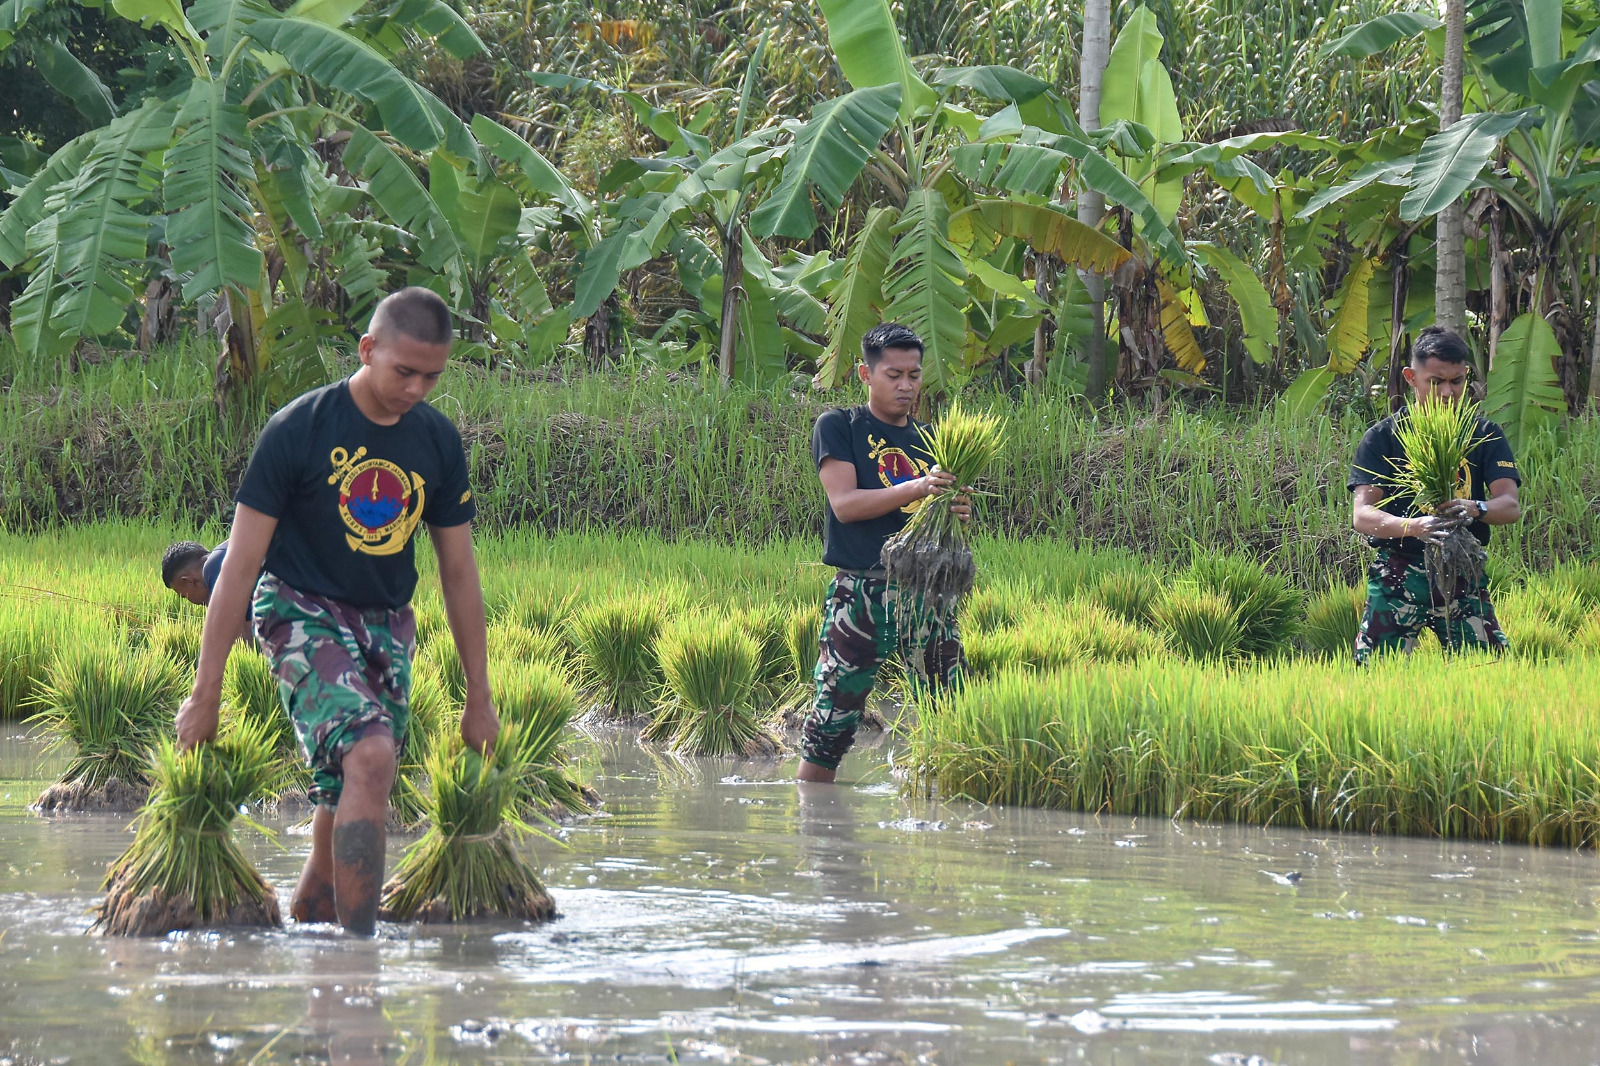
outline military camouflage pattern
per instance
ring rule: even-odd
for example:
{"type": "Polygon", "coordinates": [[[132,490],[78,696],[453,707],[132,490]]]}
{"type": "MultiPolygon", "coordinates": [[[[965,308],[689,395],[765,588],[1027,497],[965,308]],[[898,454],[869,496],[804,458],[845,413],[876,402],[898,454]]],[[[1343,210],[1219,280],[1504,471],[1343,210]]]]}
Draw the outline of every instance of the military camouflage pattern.
{"type": "Polygon", "coordinates": [[[350,749],[373,729],[384,729],[401,749],[410,720],[409,693],[416,630],[412,609],[361,609],[294,589],[272,574],[264,573],[258,584],[253,601],[256,636],[277,678],[280,700],[292,723],[314,781],[307,794],[313,803],[336,807],[342,790],[342,761],[350,749]]]}
{"type": "Polygon", "coordinates": [[[898,589],[883,578],[840,569],[832,584],[824,607],[819,657],[814,673],[816,692],[813,707],[803,726],[803,759],[835,771],[851,745],[881,664],[894,652],[910,667],[912,685],[949,686],[958,683],[965,662],[958,627],[954,614],[945,617],[906,602],[898,589]]]}
{"type": "Polygon", "coordinates": [[[1374,653],[1398,650],[1410,654],[1424,628],[1432,629],[1446,650],[1474,647],[1500,652],[1508,647],[1508,639],[1499,626],[1488,594],[1486,577],[1470,588],[1465,581],[1448,602],[1432,594],[1426,571],[1421,559],[1382,549],[1369,567],[1367,603],[1353,652],[1357,663],[1366,663],[1374,653]]]}

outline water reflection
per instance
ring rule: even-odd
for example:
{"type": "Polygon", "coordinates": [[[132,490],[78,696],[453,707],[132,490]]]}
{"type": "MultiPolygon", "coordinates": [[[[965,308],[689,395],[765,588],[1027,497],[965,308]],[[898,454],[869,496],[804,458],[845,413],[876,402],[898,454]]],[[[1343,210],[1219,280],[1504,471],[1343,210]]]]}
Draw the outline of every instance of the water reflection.
{"type": "Polygon", "coordinates": [[[392,1033],[379,993],[381,964],[377,943],[343,938],[336,946],[315,952],[311,971],[317,979],[308,990],[307,1016],[313,1038],[325,1047],[329,1066],[383,1066],[394,1059],[385,1057],[392,1033]]]}

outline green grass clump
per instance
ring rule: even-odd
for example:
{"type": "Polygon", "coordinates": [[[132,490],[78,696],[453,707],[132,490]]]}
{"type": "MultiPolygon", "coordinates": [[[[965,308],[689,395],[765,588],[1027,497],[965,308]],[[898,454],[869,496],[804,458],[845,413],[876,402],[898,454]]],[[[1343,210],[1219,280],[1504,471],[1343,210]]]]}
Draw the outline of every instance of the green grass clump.
{"type": "Polygon", "coordinates": [[[581,685],[596,695],[606,713],[615,717],[630,718],[648,714],[660,677],[655,647],[666,613],[659,601],[649,595],[637,594],[586,606],[574,615],[570,624],[570,637],[578,656],[581,685]]]}
{"type": "Polygon", "coordinates": [[[1113,570],[1100,577],[1092,587],[1091,597],[1111,613],[1130,623],[1147,626],[1152,624],[1154,607],[1161,594],[1161,586],[1154,576],[1146,570],[1113,570]]]}
{"type": "Polygon", "coordinates": [[[1390,657],[1364,667],[1300,660],[1242,667],[1202,666],[1173,661],[1034,674],[1012,670],[969,684],[943,701],[938,715],[923,715],[912,737],[913,780],[950,798],[1150,817],[1181,817],[1307,828],[1579,846],[1600,844],[1600,781],[1589,768],[1600,745],[1600,725],[1588,711],[1589,696],[1600,683],[1600,660],[1579,657],[1553,663],[1487,659],[1467,677],[1458,658],[1390,657]]]}
{"type": "MultiPolygon", "coordinates": [[[[884,543],[881,559],[891,581],[914,592],[917,600],[926,608],[944,614],[954,610],[973,585],[975,569],[965,527],[952,511],[957,493],[947,492],[926,499],[901,530],[884,543]]],[[[921,430],[926,450],[940,469],[952,475],[959,489],[978,485],[1000,454],[1004,438],[1004,419],[998,414],[969,412],[953,402],[932,431],[921,430]]]]}
{"type": "Polygon", "coordinates": [[[1011,587],[991,585],[986,587],[974,589],[962,603],[959,618],[963,634],[990,632],[1016,624],[1023,608],[1011,587]]]}
{"type": "Polygon", "coordinates": [[[517,725],[528,763],[526,777],[528,800],[539,813],[554,815],[593,813],[593,797],[571,773],[569,755],[563,742],[566,729],[579,710],[579,696],[564,672],[547,662],[536,661],[529,664],[491,670],[491,687],[502,724],[517,725]]]}
{"type": "Polygon", "coordinates": [[[203,627],[201,622],[188,619],[164,619],[154,623],[145,635],[144,642],[147,647],[174,660],[192,670],[196,667],[199,658],[203,627]]]}
{"type": "Polygon", "coordinates": [[[225,666],[222,693],[224,715],[260,723],[270,737],[279,769],[279,776],[272,787],[275,794],[309,787],[310,775],[301,758],[294,728],[281,703],[278,682],[267,659],[252,647],[234,645],[225,666]]]}
{"type": "Polygon", "coordinates": [[[1233,660],[1242,654],[1244,635],[1235,607],[1224,595],[1187,585],[1181,585],[1169,590],[1158,603],[1153,613],[1155,625],[1175,651],[1191,660],[1216,662],[1233,660]]]}
{"type": "Polygon", "coordinates": [[[1334,586],[1312,598],[1307,605],[1305,619],[1299,633],[1299,641],[1311,654],[1334,659],[1353,657],[1354,644],[1365,609],[1366,601],[1365,591],[1359,588],[1334,586]]]}
{"type": "Polygon", "coordinates": [[[1569,592],[1581,602],[1587,611],[1600,610],[1600,566],[1592,562],[1567,561],[1530,580],[1529,585],[1556,588],[1569,592]]]}
{"type": "Polygon", "coordinates": [[[535,831],[518,817],[530,756],[521,727],[507,723],[487,757],[465,747],[459,738],[441,739],[428,754],[426,768],[427,785],[418,798],[430,827],[407,851],[381,893],[380,915],[394,921],[455,922],[496,917],[543,922],[555,917],[554,903],[530,864],[518,850],[517,842],[535,831]]]}
{"type": "Polygon", "coordinates": [[[1304,596],[1284,578],[1267,573],[1255,560],[1243,556],[1207,553],[1198,555],[1192,561],[1186,576],[1189,582],[1206,591],[1221,595],[1232,605],[1240,630],[1239,651],[1246,656],[1269,657],[1286,653],[1296,635],[1305,610],[1304,596]]]}
{"type": "Polygon", "coordinates": [[[184,668],[167,656],[147,650],[135,651],[123,640],[63,647],[35,701],[40,710],[30,720],[46,725],[55,734],[50,747],[70,749],[74,754],[57,782],[87,793],[102,789],[112,780],[141,787],[149,782],[149,751],[163,738],[170,735],[176,710],[191,688],[191,680],[184,668]]]}
{"type": "Polygon", "coordinates": [[[1569,638],[1580,628],[1595,608],[1580,590],[1565,582],[1544,578],[1534,578],[1517,594],[1536,612],[1569,638]]]}
{"type": "Polygon", "coordinates": [[[732,620],[690,618],[665,626],[656,648],[664,677],[663,700],[642,735],[645,739],[666,741],[674,750],[690,754],[750,756],[777,752],[778,740],[754,709],[753,701],[760,659],[760,646],[732,620]]]}
{"type": "Polygon", "coordinates": [[[97,909],[95,927],[108,935],[159,936],[174,930],[230,925],[277,925],[280,921],[275,893],[239,849],[230,828],[241,807],[261,798],[277,774],[277,759],[270,727],[256,719],[239,719],[217,741],[180,753],[170,739],[162,739],[151,759],[152,792],[136,823],[135,840],[111,867],[105,883],[106,897],[97,909]]]}
{"type": "Polygon", "coordinates": [[[1573,651],[1575,633],[1583,621],[1581,614],[1567,619],[1549,609],[1550,598],[1570,600],[1571,594],[1565,590],[1529,590],[1523,589],[1498,597],[1494,605],[1495,615],[1510,643],[1510,653],[1516,658],[1542,662],[1562,658],[1573,651]]]}

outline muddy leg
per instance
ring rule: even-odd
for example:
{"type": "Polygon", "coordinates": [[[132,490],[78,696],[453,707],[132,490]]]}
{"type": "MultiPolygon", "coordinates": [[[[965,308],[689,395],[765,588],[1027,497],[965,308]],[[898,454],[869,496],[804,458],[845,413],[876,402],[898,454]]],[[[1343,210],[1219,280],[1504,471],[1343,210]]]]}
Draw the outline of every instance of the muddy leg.
{"type": "Polygon", "coordinates": [[[385,732],[370,734],[353,746],[342,760],[344,785],[333,827],[333,876],[338,919],[351,934],[371,936],[374,932],[385,857],[387,803],[397,768],[394,742],[385,732]]]}
{"type": "Polygon", "coordinates": [[[333,874],[333,841],[335,818],[335,808],[318,804],[312,819],[312,847],[291,901],[291,917],[297,922],[331,923],[337,921],[333,874]]]}

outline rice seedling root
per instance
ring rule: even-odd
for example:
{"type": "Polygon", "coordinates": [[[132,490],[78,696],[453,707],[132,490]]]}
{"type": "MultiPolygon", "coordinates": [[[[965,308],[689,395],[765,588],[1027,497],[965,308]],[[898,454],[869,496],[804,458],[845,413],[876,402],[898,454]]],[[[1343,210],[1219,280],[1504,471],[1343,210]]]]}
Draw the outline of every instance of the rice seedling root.
{"type": "Polygon", "coordinates": [[[275,927],[282,924],[277,898],[271,887],[256,873],[254,892],[248,892],[210,921],[204,919],[191,899],[170,895],[158,888],[139,893],[134,883],[136,875],[133,863],[125,863],[112,874],[104,901],[97,910],[95,928],[106,936],[159,937],[171,932],[203,928],[230,927],[275,927]]]}
{"type": "Polygon", "coordinates": [[[54,783],[46,788],[32,804],[30,808],[40,814],[94,811],[98,812],[133,813],[144,805],[150,790],[148,784],[127,782],[114,777],[99,785],[85,779],[54,783]]]}

